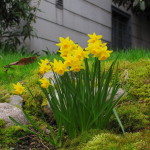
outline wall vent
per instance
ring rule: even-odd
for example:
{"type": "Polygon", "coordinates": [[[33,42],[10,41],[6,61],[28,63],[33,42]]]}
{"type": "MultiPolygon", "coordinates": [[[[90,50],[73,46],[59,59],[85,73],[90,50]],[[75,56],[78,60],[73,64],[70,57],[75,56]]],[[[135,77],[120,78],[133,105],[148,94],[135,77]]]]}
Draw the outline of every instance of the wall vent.
{"type": "Polygon", "coordinates": [[[56,0],[56,7],[60,9],[63,9],[63,0],[56,0]]]}

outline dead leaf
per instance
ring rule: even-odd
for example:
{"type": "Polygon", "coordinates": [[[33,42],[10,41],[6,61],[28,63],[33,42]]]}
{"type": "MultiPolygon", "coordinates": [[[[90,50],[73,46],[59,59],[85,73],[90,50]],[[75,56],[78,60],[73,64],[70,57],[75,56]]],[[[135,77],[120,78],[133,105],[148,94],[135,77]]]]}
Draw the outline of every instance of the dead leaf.
{"type": "Polygon", "coordinates": [[[8,68],[13,65],[25,65],[30,64],[36,61],[37,59],[37,57],[33,56],[34,57],[22,58],[18,61],[11,63],[5,66],[4,68],[8,68]]]}

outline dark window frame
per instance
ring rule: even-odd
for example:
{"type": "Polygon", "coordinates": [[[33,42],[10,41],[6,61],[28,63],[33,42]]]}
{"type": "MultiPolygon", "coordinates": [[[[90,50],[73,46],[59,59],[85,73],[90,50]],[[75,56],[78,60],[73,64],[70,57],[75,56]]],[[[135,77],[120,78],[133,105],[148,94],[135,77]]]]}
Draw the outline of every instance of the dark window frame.
{"type": "Polygon", "coordinates": [[[124,49],[131,48],[132,43],[131,40],[131,15],[119,9],[114,6],[112,6],[112,48],[117,49],[124,49]]]}
{"type": "Polygon", "coordinates": [[[60,9],[63,9],[63,0],[56,0],[56,7],[60,9]]]}

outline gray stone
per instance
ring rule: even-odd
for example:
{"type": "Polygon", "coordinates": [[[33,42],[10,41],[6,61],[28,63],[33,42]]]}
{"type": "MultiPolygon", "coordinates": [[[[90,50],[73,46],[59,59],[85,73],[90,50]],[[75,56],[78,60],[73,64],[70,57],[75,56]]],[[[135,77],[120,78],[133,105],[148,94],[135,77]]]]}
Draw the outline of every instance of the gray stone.
{"type": "Polygon", "coordinates": [[[42,76],[48,79],[54,79],[54,73],[51,71],[47,72],[42,76]]]}
{"type": "MultiPolygon", "coordinates": [[[[114,100],[118,99],[125,91],[121,88],[119,88],[114,98],[114,100]]],[[[112,92],[112,88],[113,89],[112,87],[111,87],[107,89],[111,91],[110,92],[107,98],[107,101],[109,99],[112,92]]],[[[125,94],[126,94],[126,93],[125,92],[125,94]]]]}
{"type": "MultiPolygon", "coordinates": [[[[121,88],[119,88],[114,98],[114,99],[118,99],[125,91],[121,88]]],[[[123,96],[124,96],[124,95],[123,94],[123,96]]]]}
{"type": "Polygon", "coordinates": [[[11,126],[16,124],[14,122],[10,120],[9,116],[13,117],[15,120],[22,124],[28,124],[29,122],[26,118],[22,110],[8,103],[0,103],[0,118],[5,121],[7,122],[6,126],[11,126]]]}
{"type": "Polygon", "coordinates": [[[12,95],[9,99],[9,103],[15,106],[19,106],[21,109],[22,105],[23,99],[21,96],[17,95],[12,95]]]}

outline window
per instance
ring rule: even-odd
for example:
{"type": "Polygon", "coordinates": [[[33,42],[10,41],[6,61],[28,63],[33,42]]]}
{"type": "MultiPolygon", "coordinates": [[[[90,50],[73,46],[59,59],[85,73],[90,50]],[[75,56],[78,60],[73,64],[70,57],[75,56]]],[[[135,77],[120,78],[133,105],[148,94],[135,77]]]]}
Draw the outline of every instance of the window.
{"type": "Polygon", "coordinates": [[[130,19],[130,15],[127,14],[114,7],[112,7],[112,47],[115,49],[123,49],[130,48],[131,46],[131,30],[130,19]]]}
{"type": "Polygon", "coordinates": [[[56,7],[60,9],[63,9],[63,0],[56,0],[56,7]]]}

